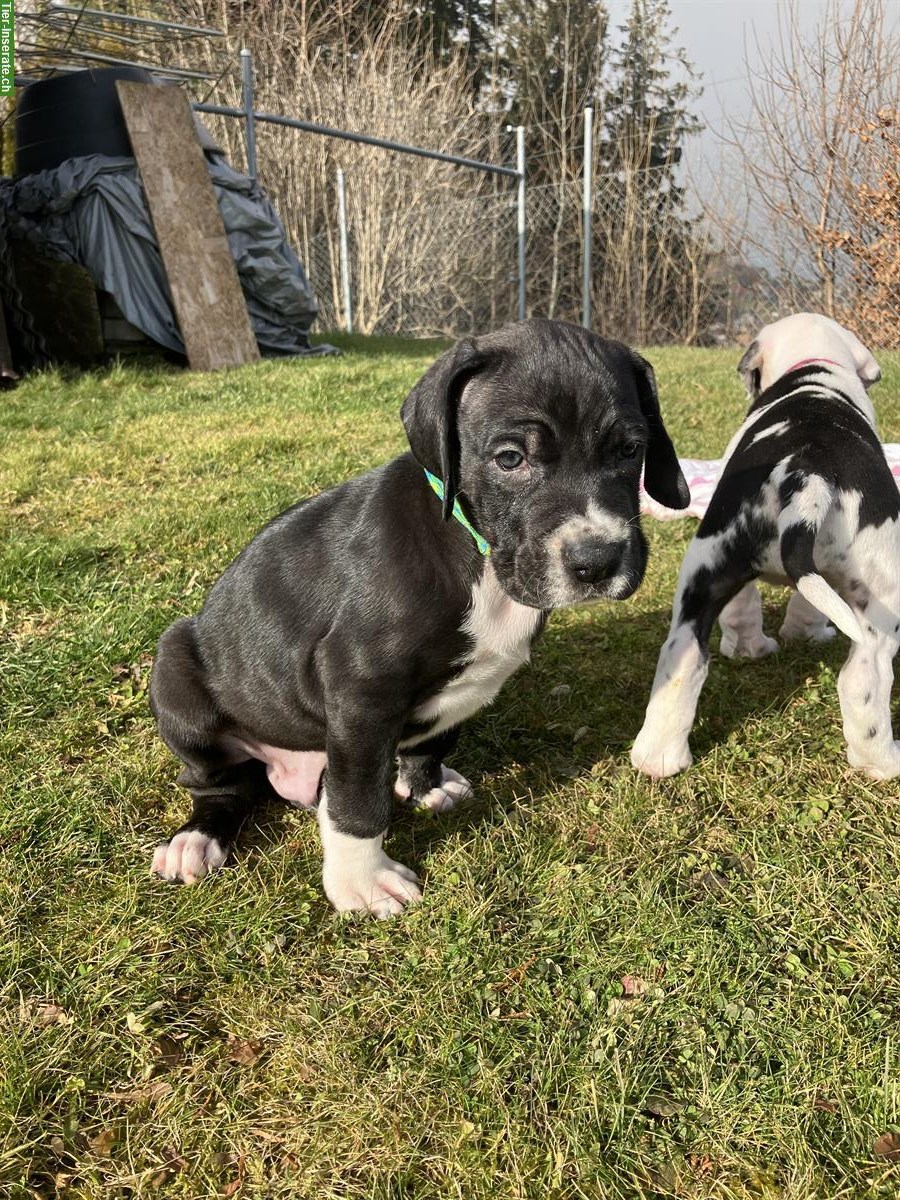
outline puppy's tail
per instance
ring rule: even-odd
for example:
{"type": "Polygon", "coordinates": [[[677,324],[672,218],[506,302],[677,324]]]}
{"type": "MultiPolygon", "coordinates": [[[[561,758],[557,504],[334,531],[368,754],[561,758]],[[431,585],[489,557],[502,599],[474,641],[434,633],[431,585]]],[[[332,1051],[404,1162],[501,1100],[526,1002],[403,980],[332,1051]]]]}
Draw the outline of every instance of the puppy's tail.
{"type": "Polygon", "coordinates": [[[864,639],[862,629],[854,612],[816,569],[813,552],[817,534],[831,508],[834,496],[832,486],[819,476],[808,477],[802,490],[796,494],[782,513],[779,521],[780,535],[780,551],[784,570],[804,598],[853,641],[861,643],[864,639]]]}

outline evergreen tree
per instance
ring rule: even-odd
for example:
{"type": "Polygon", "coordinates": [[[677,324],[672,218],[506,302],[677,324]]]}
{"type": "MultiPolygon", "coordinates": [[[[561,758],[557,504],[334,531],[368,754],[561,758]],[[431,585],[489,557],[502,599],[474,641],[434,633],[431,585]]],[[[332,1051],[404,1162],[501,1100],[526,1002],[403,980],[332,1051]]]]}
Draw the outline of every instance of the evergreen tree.
{"type": "Polygon", "coordinates": [[[619,321],[639,342],[696,334],[700,301],[697,290],[698,273],[706,252],[685,210],[685,190],[677,181],[685,140],[703,127],[689,105],[699,93],[692,67],[683,50],[675,45],[667,0],[632,0],[629,16],[610,55],[603,101],[595,190],[595,211],[599,213],[594,236],[595,277],[615,296],[619,321]]]}
{"type": "Polygon", "coordinates": [[[427,0],[419,9],[423,29],[432,42],[438,58],[445,61],[452,52],[464,47],[466,60],[476,92],[482,88],[490,72],[496,14],[496,0],[427,0]]]}
{"type": "MultiPolygon", "coordinates": [[[[582,237],[580,189],[584,110],[599,95],[605,62],[608,15],[603,0],[497,0],[497,24],[491,93],[483,95],[494,111],[505,111],[510,124],[524,126],[528,188],[529,272],[535,294],[541,295],[539,311],[549,316],[571,316],[578,306],[582,237]]],[[[510,141],[504,148],[506,161],[513,160],[514,148],[510,141]]]]}
{"type": "Polygon", "coordinates": [[[556,132],[564,137],[572,128],[579,127],[584,107],[594,103],[600,91],[607,50],[608,14],[603,0],[496,0],[497,22],[494,49],[493,84],[497,92],[506,98],[510,122],[526,126],[532,139],[542,130],[554,137],[553,125],[559,127],[556,132]]]}
{"type": "Polygon", "coordinates": [[[668,27],[670,12],[667,0],[633,0],[627,23],[621,29],[622,41],[610,54],[609,80],[604,97],[604,126],[599,158],[605,173],[640,172],[647,174],[647,190],[657,195],[667,189],[680,199],[683,193],[675,184],[676,169],[681,159],[684,139],[702,130],[701,120],[689,110],[689,102],[701,93],[695,82],[695,73],[682,48],[673,46],[673,34],[668,27]]]}

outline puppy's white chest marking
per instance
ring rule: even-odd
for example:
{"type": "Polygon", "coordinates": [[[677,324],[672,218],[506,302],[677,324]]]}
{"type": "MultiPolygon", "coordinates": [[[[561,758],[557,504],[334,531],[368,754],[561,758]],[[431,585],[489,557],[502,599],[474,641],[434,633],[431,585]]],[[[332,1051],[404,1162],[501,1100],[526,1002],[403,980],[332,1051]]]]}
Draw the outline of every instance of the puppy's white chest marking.
{"type": "Polygon", "coordinates": [[[464,661],[463,670],[438,693],[421,704],[413,714],[416,721],[435,722],[423,736],[402,743],[406,747],[457,725],[494,699],[508,678],[529,660],[531,643],[540,625],[541,611],[515,602],[500,587],[492,567],[488,563],[482,576],[473,588],[471,607],[462,628],[474,641],[473,649],[464,661]]]}

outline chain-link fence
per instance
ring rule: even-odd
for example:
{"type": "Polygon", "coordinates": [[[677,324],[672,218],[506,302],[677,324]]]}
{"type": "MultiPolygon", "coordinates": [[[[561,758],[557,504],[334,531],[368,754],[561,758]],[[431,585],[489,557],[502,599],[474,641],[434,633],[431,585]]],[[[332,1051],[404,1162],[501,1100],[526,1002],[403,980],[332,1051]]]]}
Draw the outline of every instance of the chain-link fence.
{"type": "MultiPolygon", "coordinates": [[[[342,285],[338,174],[341,169],[345,178],[348,272],[354,330],[368,334],[419,336],[455,336],[496,326],[517,317],[519,279],[517,257],[517,180],[511,173],[503,176],[371,146],[353,144],[318,134],[257,121],[255,125],[258,176],[282,218],[290,241],[303,262],[320,304],[318,327],[324,331],[347,327],[346,299],[342,285]]],[[[245,155],[243,122],[203,115],[232,161],[244,165],[245,155]]],[[[497,147],[484,146],[485,156],[497,147]]]]}
{"type": "MultiPolygon", "coordinates": [[[[418,198],[414,206],[398,205],[394,210],[358,214],[348,220],[348,264],[354,328],[369,334],[419,336],[455,336],[495,326],[516,318],[518,281],[516,263],[515,192],[508,188],[493,194],[447,193],[440,189],[418,198]]],[[[347,323],[342,289],[339,233],[336,222],[312,234],[289,228],[319,299],[321,328],[343,328],[347,323]]],[[[354,174],[347,173],[348,207],[352,208],[354,174]]]]}
{"type": "MultiPolygon", "coordinates": [[[[796,257],[759,245],[711,210],[701,218],[688,216],[686,198],[667,169],[621,166],[648,161],[646,150],[627,142],[612,147],[590,134],[589,107],[563,127],[550,123],[528,129],[524,231],[517,208],[517,151],[501,112],[488,112],[472,101],[461,64],[443,63],[406,43],[363,38],[358,43],[337,19],[331,32],[342,37],[339,54],[322,37],[311,52],[295,56],[281,19],[304,21],[290,6],[271,6],[280,52],[275,54],[263,26],[241,28],[242,53],[214,28],[185,45],[165,38],[166,71],[189,79],[189,92],[205,118],[233,164],[256,174],[246,155],[246,131],[255,127],[257,169],[319,296],[319,330],[345,329],[351,304],[354,329],[366,334],[459,335],[491,328],[517,317],[525,306],[527,313],[578,321],[587,309],[593,329],[640,344],[671,342],[711,344],[749,338],[761,324],[797,308],[822,309],[854,323],[867,278],[853,262],[817,280],[809,254],[796,257]],[[590,173],[590,235],[585,245],[582,175],[590,173]],[[346,219],[341,238],[337,181],[340,170],[346,182],[346,219]],[[313,115],[323,125],[285,126],[295,118],[279,114],[313,115]],[[413,147],[435,147],[436,158],[409,157],[413,147]],[[470,165],[452,166],[442,159],[464,153],[470,165]],[[761,257],[772,269],[749,265],[761,257]]],[[[72,30],[60,32],[53,19],[44,31],[49,40],[40,52],[66,56],[72,30]]],[[[228,16],[198,0],[178,14],[204,26],[228,16]]]]}
{"type": "MultiPolygon", "coordinates": [[[[458,336],[491,328],[516,318],[518,279],[515,181],[360,147],[311,147],[310,142],[328,142],[314,134],[257,125],[260,178],[272,196],[318,296],[320,330],[346,328],[345,298],[342,289],[336,162],[342,162],[346,180],[348,267],[354,330],[370,334],[416,336],[458,336]],[[302,179],[296,163],[308,164],[302,179]]],[[[620,172],[595,178],[592,189],[591,282],[591,327],[607,335],[642,344],[673,342],[711,344],[741,340],[786,308],[785,284],[727,252],[700,220],[686,218],[680,198],[666,178],[620,172]]],[[[526,194],[526,286],[528,314],[581,321],[584,248],[582,180],[575,175],[557,182],[529,183],[526,194]]],[[[803,286],[791,281],[793,307],[803,286]]],[[[230,137],[240,136],[240,126],[232,122],[230,137]]]]}

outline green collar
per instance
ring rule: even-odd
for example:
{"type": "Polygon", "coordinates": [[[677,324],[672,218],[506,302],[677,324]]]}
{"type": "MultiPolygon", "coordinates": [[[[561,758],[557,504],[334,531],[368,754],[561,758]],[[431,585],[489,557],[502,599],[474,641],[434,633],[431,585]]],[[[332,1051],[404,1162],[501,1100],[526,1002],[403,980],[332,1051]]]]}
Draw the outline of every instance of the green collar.
{"type": "MultiPolygon", "coordinates": [[[[474,540],[480,553],[484,556],[489,556],[491,552],[490,545],[475,529],[464,514],[458,500],[454,499],[452,515],[470,534],[474,540]]],[[[425,468],[425,474],[431,487],[440,500],[444,500],[444,486],[440,479],[425,468]]]]}

